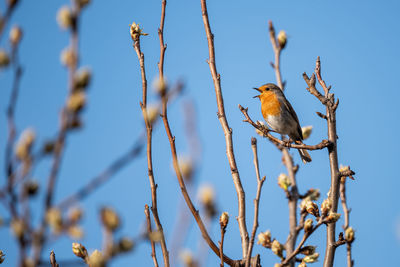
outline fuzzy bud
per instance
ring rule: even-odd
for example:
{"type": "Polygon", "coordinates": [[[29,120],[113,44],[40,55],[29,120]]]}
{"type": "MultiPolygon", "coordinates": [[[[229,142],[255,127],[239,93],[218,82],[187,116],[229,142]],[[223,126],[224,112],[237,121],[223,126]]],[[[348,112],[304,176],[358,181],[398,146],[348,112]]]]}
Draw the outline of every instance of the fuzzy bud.
{"type": "Polygon", "coordinates": [[[332,208],[332,202],[330,198],[328,198],[324,200],[321,205],[321,212],[323,216],[325,216],[329,213],[332,208]]]}
{"type": "Polygon", "coordinates": [[[313,215],[318,218],[319,216],[319,210],[317,204],[310,200],[309,200],[305,203],[306,207],[306,211],[310,214],[313,215]]]}
{"type": "Polygon", "coordinates": [[[26,230],[26,226],[23,220],[21,219],[15,219],[11,221],[11,230],[12,230],[14,235],[19,239],[23,238],[24,235],[26,230]]]}
{"type": "Polygon", "coordinates": [[[0,68],[4,68],[8,66],[10,62],[10,59],[6,51],[2,49],[0,49],[0,68]]]}
{"type": "Polygon", "coordinates": [[[22,34],[22,29],[18,26],[13,26],[11,30],[10,31],[9,37],[10,43],[14,46],[18,45],[20,41],[22,38],[23,32],[22,34]]]}
{"type": "Polygon", "coordinates": [[[272,252],[278,256],[278,257],[282,258],[283,256],[283,254],[284,246],[281,244],[275,239],[272,243],[271,248],[272,252]]]}
{"type": "Polygon", "coordinates": [[[178,158],[178,162],[179,168],[183,177],[186,179],[184,180],[190,181],[192,176],[193,170],[193,164],[191,159],[185,156],[181,156],[179,157],[178,158]]]}
{"type": "Polygon", "coordinates": [[[89,257],[89,266],[92,267],[104,267],[106,262],[104,257],[102,253],[98,250],[94,250],[89,257]]]}
{"type": "Polygon", "coordinates": [[[301,262],[298,266],[299,267],[307,267],[306,263],[305,262],[301,262]]]}
{"type": "Polygon", "coordinates": [[[159,231],[153,231],[149,233],[148,236],[151,241],[156,243],[161,241],[162,239],[162,233],[159,231]]]}
{"type": "Polygon", "coordinates": [[[307,219],[304,223],[304,230],[307,234],[308,233],[313,229],[313,220],[311,219],[307,219]]]}
{"type": "Polygon", "coordinates": [[[345,240],[350,243],[354,241],[354,231],[352,227],[348,227],[345,231],[345,240]]]}
{"type": "Polygon", "coordinates": [[[120,252],[128,252],[132,250],[134,246],[134,242],[129,238],[125,237],[123,237],[119,240],[118,245],[118,247],[120,252]]]}
{"type": "Polygon", "coordinates": [[[339,220],[339,219],[341,216],[341,214],[336,213],[332,212],[331,211],[327,217],[326,216],[325,222],[328,223],[334,223],[339,220]]]}
{"type": "Polygon", "coordinates": [[[59,25],[62,29],[67,29],[71,27],[73,23],[73,16],[71,11],[69,7],[67,6],[62,6],[59,10],[57,14],[57,21],[59,25]]]}
{"type": "Polygon", "coordinates": [[[270,230],[266,230],[268,231],[262,232],[259,234],[258,235],[258,239],[257,244],[259,244],[263,246],[263,247],[267,247],[267,248],[271,247],[271,234],[270,230]]]}
{"type": "Polygon", "coordinates": [[[313,201],[317,201],[319,199],[320,195],[320,190],[318,189],[314,189],[312,188],[308,190],[306,194],[307,194],[308,198],[313,201]]]}
{"type": "Polygon", "coordinates": [[[184,250],[180,252],[179,257],[180,258],[182,262],[185,267],[193,267],[197,266],[197,264],[195,260],[191,251],[189,250],[184,250]]]}
{"type": "Polygon", "coordinates": [[[101,214],[101,220],[104,226],[108,229],[112,231],[115,231],[120,225],[120,221],[118,216],[116,212],[111,208],[107,207],[103,207],[100,212],[101,214]]]}
{"type": "Polygon", "coordinates": [[[303,140],[305,140],[309,138],[312,132],[313,126],[306,126],[302,127],[302,132],[303,140]]]}
{"type": "Polygon", "coordinates": [[[314,253],[314,254],[306,256],[303,258],[303,262],[308,263],[313,263],[317,261],[319,257],[319,253],[314,253]]]}
{"type": "Polygon", "coordinates": [[[90,83],[91,79],[91,70],[87,67],[83,67],[85,68],[80,68],[75,75],[74,80],[74,90],[83,90],[87,88],[90,83]]]}
{"type": "Polygon", "coordinates": [[[219,220],[221,228],[225,229],[227,227],[229,220],[229,214],[227,212],[223,212],[221,215],[219,220]]]}
{"type": "Polygon", "coordinates": [[[75,51],[71,48],[67,47],[61,53],[61,55],[60,60],[63,65],[70,68],[77,65],[78,57],[75,51]]]}
{"type": "Polygon", "coordinates": [[[162,79],[159,77],[157,77],[153,82],[153,87],[155,91],[158,95],[162,96],[166,93],[168,86],[167,82],[164,76],[162,79]]]}
{"type": "Polygon", "coordinates": [[[279,187],[280,187],[285,191],[287,191],[289,187],[290,185],[291,187],[291,182],[289,178],[286,174],[282,173],[278,176],[278,183],[279,187]]]}
{"type": "Polygon", "coordinates": [[[69,111],[75,113],[80,111],[81,110],[82,110],[86,103],[86,96],[84,92],[82,91],[76,91],[71,94],[68,99],[67,102],[66,106],[69,111]]]}
{"type": "Polygon", "coordinates": [[[130,26],[130,33],[131,37],[134,42],[139,41],[141,35],[145,36],[149,34],[143,32],[143,31],[139,26],[139,24],[136,24],[134,21],[130,26]]]}
{"type": "Polygon", "coordinates": [[[85,258],[88,256],[86,248],[81,244],[79,243],[72,243],[72,250],[73,252],[76,256],[84,259],[85,258]]]}
{"type": "Polygon", "coordinates": [[[52,229],[54,233],[60,233],[63,227],[63,221],[60,209],[56,208],[51,208],[47,211],[46,216],[46,221],[50,226],[52,229]]]}
{"type": "Polygon", "coordinates": [[[77,224],[75,223],[79,222],[82,217],[83,213],[82,209],[78,207],[74,207],[69,210],[68,215],[69,222],[72,224],[77,224]]]}
{"type": "Polygon", "coordinates": [[[300,251],[301,254],[306,255],[311,255],[315,253],[316,247],[317,246],[313,246],[309,245],[310,246],[304,246],[300,251]]]}
{"type": "Polygon", "coordinates": [[[212,217],[216,215],[215,195],[215,192],[213,187],[209,185],[203,185],[199,190],[199,197],[200,203],[204,206],[207,216],[212,217]]]}
{"type": "Polygon", "coordinates": [[[287,40],[287,36],[285,31],[281,30],[278,34],[277,39],[278,39],[278,43],[281,49],[282,49],[286,46],[287,40]]]}
{"type": "Polygon", "coordinates": [[[84,231],[83,230],[80,226],[76,225],[70,225],[72,226],[68,227],[68,235],[73,239],[82,239],[84,235],[84,231]]]}

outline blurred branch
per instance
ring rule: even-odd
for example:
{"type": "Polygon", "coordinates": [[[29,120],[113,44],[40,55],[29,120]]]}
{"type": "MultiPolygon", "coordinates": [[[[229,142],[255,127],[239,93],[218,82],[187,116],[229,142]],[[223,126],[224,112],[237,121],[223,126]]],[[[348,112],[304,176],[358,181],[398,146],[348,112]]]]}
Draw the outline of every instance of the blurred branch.
{"type": "Polygon", "coordinates": [[[256,171],[257,183],[257,190],[256,197],[254,200],[254,218],[252,231],[249,243],[248,251],[247,253],[245,266],[248,267],[250,264],[250,260],[254,243],[255,236],[258,226],[259,205],[261,190],[264,182],[266,178],[265,175],[262,179],[260,178],[259,165],[257,151],[257,139],[253,137],[251,139],[251,145],[253,153],[255,170],[256,171]]]}
{"type": "Polygon", "coordinates": [[[153,260],[154,266],[157,267],[159,266],[158,263],[156,255],[155,243],[153,239],[151,238],[150,237],[151,232],[152,233],[150,215],[149,208],[147,204],[145,206],[145,210],[144,210],[146,218],[147,226],[147,234],[148,234],[151,245],[152,251],[151,256],[153,260]]]}
{"type": "Polygon", "coordinates": [[[215,60],[214,37],[211,31],[207,9],[206,0],[201,0],[202,15],[208,43],[209,57],[208,63],[213,81],[214,85],[218,109],[218,118],[224,131],[226,146],[226,151],[233,180],[238,198],[238,214],[237,218],[241,237],[243,258],[245,260],[248,249],[249,236],[248,235],[246,223],[245,200],[245,193],[242,185],[237,166],[233,149],[232,133],[232,129],[230,128],[226,117],[219,75],[216,68],[215,60]]]}
{"type": "MultiPolygon", "coordinates": [[[[346,198],[346,181],[347,181],[346,177],[342,177],[340,183],[340,195],[345,221],[343,226],[342,227],[346,233],[349,229],[349,223],[350,219],[349,215],[351,210],[348,208],[346,198]]],[[[351,240],[351,241],[346,243],[347,253],[347,265],[348,267],[352,267],[354,263],[352,259],[352,249],[351,251],[352,246],[352,242],[354,240],[351,240]]]]}
{"type": "Polygon", "coordinates": [[[7,7],[5,13],[3,17],[0,13],[0,41],[3,35],[3,31],[5,28],[11,17],[11,16],[15,10],[16,7],[19,1],[17,0],[9,1],[11,0],[7,1],[7,7]]]}
{"type": "MultiPolygon", "coordinates": [[[[152,155],[152,122],[148,119],[147,104],[147,82],[144,61],[144,55],[141,51],[140,44],[140,36],[143,35],[142,31],[137,27],[136,31],[136,35],[134,31],[132,33],[133,24],[131,27],[131,34],[133,41],[133,45],[139,60],[140,68],[141,72],[142,86],[142,101],[140,104],[142,111],[143,116],[146,127],[147,145],[147,155],[148,173],[151,190],[152,205],[151,208],[153,216],[157,229],[160,233],[161,237],[161,245],[163,256],[164,266],[170,266],[169,257],[169,253],[166,245],[164,231],[158,214],[157,201],[157,186],[155,182],[153,170],[152,155]]],[[[159,32],[162,40],[162,34],[165,12],[165,6],[166,2],[163,2],[162,6],[161,25],[159,32]]],[[[160,71],[162,71],[163,62],[158,63],[160,67],[160,71]]],[[[162,60],[163,58],[163,54],[165,49],[161,49],[162,51],[162,60]]],[[[161,78],[160,82],[163,82],[163,79],[161,78]]]]}
{"type": "Polygon", "coordinates": [[[132,148],[126,153],[125,153],[119,157],[109,166],[98,175],[91,179],[89,183],[84,186],[71,195],[62,200],[57,206],[59,209],[64,210],[74,204],[82,200],[92,193],[102,185],[108,181],[118,172],[129,163],[136,158],[143,148],[144,143],[143,140],[143,135],[141,135],[136,141],[132,148]]]}
{"type": "Polygon", "coordinates": [[[54,251],[52,250],[50,253],[50,262],[52,267],[59,267],[59,263],[58,265],[57,263],[54,251]]]}

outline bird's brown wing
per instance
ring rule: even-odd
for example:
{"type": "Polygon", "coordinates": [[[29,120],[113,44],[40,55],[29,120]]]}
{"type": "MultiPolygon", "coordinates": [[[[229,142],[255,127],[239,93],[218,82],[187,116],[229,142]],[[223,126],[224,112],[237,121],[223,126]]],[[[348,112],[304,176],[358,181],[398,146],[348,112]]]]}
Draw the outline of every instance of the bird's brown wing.
{"type": "Polygon", "coordinates": [[[302,141],[303,139],[302,130],[300,126],[299,120],[296,113],[288,100],[285,98],[286,101],[283,101],[285,106],[289,111],[292,117],[297,123],[297,130],[299,135],[302,141]]]}

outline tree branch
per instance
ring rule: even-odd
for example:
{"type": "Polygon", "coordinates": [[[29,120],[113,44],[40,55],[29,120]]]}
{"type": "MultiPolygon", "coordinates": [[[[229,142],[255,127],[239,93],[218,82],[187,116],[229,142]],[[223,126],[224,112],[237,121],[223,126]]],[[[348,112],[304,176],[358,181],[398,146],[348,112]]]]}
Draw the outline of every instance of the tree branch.
{"type": "Polygon", "coordinates": [[[232,133],[232,129],[229,127],[225,112],[221,87],[220,82],[220,76],[217,71],[215,61],[215,53],[213,35],[211,31],[207,9],[206,0],[201,0],[202,16],[208,42],[209,58],[208,62],[214,85],[216,95],[218,110],[218,117],[224,132],[226,145],[226,151],[231,171],[232,177],[238,197],[238,214],[237,218],[241,237],[243,258],[246,258],[246,254],[248,249],[248,244],[249,240],[246,223],[245,202],[245,193],[240,178],[237,166],[233,149],[232,133]]]}
{"type": "MultiPolygon", "coordinates": [[[[147,232],[149,236],[152,233],[151,224],[149,208],[147,204],[145,206],[145,210],[144,210],[146,218],[147,226],[147,232]]],[[[155,243],[154,243],[153,239],[149,238],[151,244],[152,250],[151,256],[153,260],[154,266],[157,267],[159,266],[158,263],[156,255],[155,243]]]]}

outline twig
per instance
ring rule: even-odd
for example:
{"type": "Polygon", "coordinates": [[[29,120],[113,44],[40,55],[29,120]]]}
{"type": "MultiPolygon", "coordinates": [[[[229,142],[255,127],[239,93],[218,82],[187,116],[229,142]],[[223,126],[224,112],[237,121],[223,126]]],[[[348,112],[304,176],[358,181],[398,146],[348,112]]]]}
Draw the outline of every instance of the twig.
{"type": "MultiPolygon", "coordinates": [[[[341,177],[340,188],[340,195],[342,206],[345,221],[343,226],[344,231],[346,231],[349,226],[349,219],[350,221],[349,215],[351,210],[348,208],[346,198],[346,181],[347,181],[345,177],[341,177]]],[[[351,249],[352,247],[352,242],[346,242],[347,258],[347,265],[348,267],[352,267],[353,266],[352,253],[351,249]]]]}
{"type": "Polygon", "coordinates": [[[50,262],[52,267],[59,267],[59,263],[58,265],[57,263],[54,251],[52,250],[50,253],[50,262]]]}
{"type": "Polygon", "coordinates": [[[1,16],[0,14],[0,41],[3,35],[3,31],[5,28],[11,17],[11,16],[15,10],[16,6],[18,3],[18,1],[7,1],[10,3],[7,3],[7,8],[4,16],[1,16]]]}
{"type": "Polygon", "coordinates": [[[136,141],[132,148],[126,153],[125,153],[118,158],[109,166],[99,174],[90,180],[91,181],[71,195],[62,200],[57,206],[59,209],[64,210],[74,204],[85,198],[97,189],[102,185],[108,181],[119,171],[134,159],[141,151],[143,147],[143,136],[141,135],[136,141]]]}
{"type": "MultiPolygon", "coordinates": [[[[195,219],[204,239],[212,250],[213,250],[215,254],[219,256],[219,249],[216,245],[212,240],[208,233],[206,228],[200,216],[198,211],[195,207],[189,195],[181,172],[179,168],[175,143],[175,138],[172,134],[169,124],[167,114],[167,99],[166,94],[162,94],[162,117],[163,121],[170,144],[173,162],[173,166],[178,180],[181,191],[186,203],[192,214],[195,219]]],[[[223,255],[224,262],[232,266],[236,262],[225,255],[223,255]]]]}
{"type": "Polygon", "coordinates": [[[256,170],[257,184],[257,190],[256,197],[254,200],[254,218],[252,232],[250,237],[248,250],[246,258],[246,262],[245,266],[248,267],[250,264],[250,260],[254,243],[255,236],[258,226],[259,205],[261,190],[264,182],[266,178],[265,175],[262,179],[260,178],[259,167],[257,151],[257,139],[253,137],[252,137],[251,141],[251,145],[253,153],[255,170],[256,170]]]}
{"type": "Polygon", "coordinates": [[[260,125],[255,123],[250,117],[248,114],[248,109],[244,108],[240,105],[239,104],[239,108],[241,112],[242,112],[246,119],[245,118],[244,122],[248,122],[250,124],[255,128],[263,133],[263,135],[269,139],[272,142],[279,147],[279,146],[283,147],[299,149],[316,150],[320,150],[330,146],[330,142],[327,140],[322,140],[319,144],[313,145],[298,144],[294,143],[293,144],[279,139],[270,134],[268,129],[260,125]]]}
{"type": "MultiPolygon", "coordinates": [[[[147,225],[147,234],[149,235],[152,233],[151,224],[149,208],[149,207],[146,203],[144,213],[145,213],[147,225]]],[[[153,260],[154,266],[157,267],[159,266],[158,263],[157,259],[156,254],[155,244],[152,238],[149,238],[151,245],[152,251],[151,256],[153,260]]]]}
{"type": "MultiPolygon", "coordinates": [[[[140,103],[144,120],[146,126],[147,146],[147,155],[148,173],[151,190],[152,204],[151,208],[153,216],[157,229],[161,236],[161,242],[160,240],[163,255],[164,265],[166,267],[170,266],[169,259],[169,254],[166,243],[163,228],[158,214],[157,195],[157,186],[155,182],[153,170],[152,155],[152,124],[148,118],[147,107],[147,82],[144,61],[144,55],[141,51],[140,44],[140,34],[134,42],[134,48],[138,57],[140,66],[142,83],[142,103],[140,103]]],[[[165,1],[162,6],[162,16],[166,15],[165,14],[165,1]]],[[[163,23],[164,19],[162,17],[161,22],[163,23]]],[[[163,62],[158,65],[162,66],[163,62]]],[[[158,31],[162,33],[162,29],[158,31]]]]}
{"type": "Polygon", "coordinates": [[[206,0],[201,0],[202,15],[208,43],[209,54],[209,58],[208,62],[213,80],[216,95],[218,110],[218,117],[224,132],[226,145],[226,150],[233,181],[234,183],[238,198],[238,217],[237,217],[242,244],[242,250],[243,258],[246,258],[246,254],[248,249],[249,236],[248,235],[245,216],[246,216],[245,209],[245,193],[241,183],[233,149],[232,133],[232,129],[229,127],[225,112],[221,87],[220,82],[220,76],[217,71],[215,61],[215,53],[213,35],[211,31],[206,4],[206,0]]]}
{"type": "Polygon", "coordinates": [[[272,46],[275,58],[275,63],[271,64],[275,71],[276,78],[278,86],[283,90],[284,90],[284,85],[282,81],[280,67],[280,56],[282,49],[276,39],[275,31],[272,21],[269,21],[269,29],[270,39],[272,46]]]}
{"type": "Polygon", "coordinates": [[[223,248],[225,232],[226,232],[225,227],[224,228],[221,224],[221,241],[219,243],[219,251],[220,261],[221,259],[220,267],[223,267],[224,265],[223,252],[223,248]]]}
{"type": "MultiPolygon", "coordinates": [[[[336,110],[337,106],[335,102],[334,95],[329,93],[330,87],[327,87],[321,76],[321,70],[320,59],[318,56],[316,63],[315,73],[319,83],[324,90],[325,96],[322,95],[315,87],[315,77],[313,74],[310,80],[304,72],[303,77],[307,84],[308,85],[307,90],[318,98],[326,108],[326,113],[328,129],[328,139],[331,144],[328,148],[331,177],[331,185],[329,195],[332,205],[332,212],[337,212],[339,193],[340,180],[341,176],[339,170],[338,162],[337,145],[336,122],[336,110]]],[[[327,227],[327,244],[323,267],[332,267],[333,265],[336,247],[335,244],[335,229],[336,223],[330,223],[327,227]]]]}

